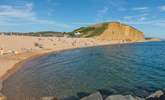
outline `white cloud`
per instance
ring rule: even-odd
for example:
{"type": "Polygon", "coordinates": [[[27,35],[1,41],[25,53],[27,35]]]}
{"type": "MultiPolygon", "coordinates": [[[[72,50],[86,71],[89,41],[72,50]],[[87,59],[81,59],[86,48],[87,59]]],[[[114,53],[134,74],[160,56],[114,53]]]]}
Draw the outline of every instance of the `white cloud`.
{"type": "Polygon", "coordinates": [[[33,3],[26,3],[25,5],[25,9],[29,11],[32,11],[33,7],[33,3]]]}
{"type": "Polygon", "coordinates": [[[32,4],[31,3],[27,3],[24,7],[18,8],[14,6],[8,5],[0,5],[0,17],[9,17],[20,18],[24,18],[29,19],[27,18],[32,18],[36,15],[35,14],[32,10],[32,4]]]}
{"type": "Polygon", "coordinates": [[[132,25],[147,25],[151,26],[149,25],[161,27],[165,28],[165,20],[156,18],[150,19],[148,18],[148,14],[146,14],[148,13],[144,14],[137,16],[138,15],[134,16],[128,16],[122,17],[124,18],[120,20],[121,22],[126,23],[132,25]]]}
{"type": "Polygon", "coordinates": [[[33,10],[33,3],[25,3],[25,4],[20,6],[19,4],[19,6],[5,5],[0,5],[0,26],[4,26],[5,25],[10,27],[12,25],[20,25],[24,23],[29,24],[34,24],[47,25],[56,27],[69,28],[69,25],[61,23],[56,22],[54,21],[42,19],[40,19],[37,17],[37,13],[33,10]]]}
{"type": "Polygon", "coordinates": [[[121,1],[117,0],[108,0],[109,5],[117,10],[122,11],[126,11],[126,8],[124,7],[127,2],[126,0],[119,0],[121,1]]]}
{"type": "Polygon", "coordinates": [[[150,14],[146,13],[142,13],[144,14],[131,15],[126,16],[122,17],[123,20],[128,21],[134,20],[135,21],[145,21],[146,20],[148,15],[150,14]]]}
{"type": "Polygon", "coordinates": [[[134,25],[150,25],[162,27],[165,27],[165,20],[133,20],[127,21],[123,20],[120,22],[122,22],[134,25]]]}
{"type": "Polygon", "coordinates": [[[103,20],[104,16],[108,13],[109,9],[109,8],[105,6],[105,7],[97,11],[97,19],[96,20],[98,21],[103,20]]]}
{"type": "Polygon", "coordinates": [[[31,20],[32,21],[28,24],[36,24],[45,25],[57,27],[64,28],[70,28],[70,26],[66,24],[53,21],[49,20],[48,20],[35,19],[31,20]]]}
{"type": "Polygon", "coordinates": [[[165,5],[161,6],[158,8],[162,11],[165,11],[165,5]]]}
{"type": "Polygon", "coordinates": [[[164,27],[165,29],[165,20],[164,22],[156,23],[154,24],[161,27],[164,27]]]}
{"type": "Polygon", "coordinates": [[[134,17],[132,16],[124,16],[123,19],[128,20],[130,20],[134,17]]]}
{"type": "Polygon", "coordinates": [[[137,11],[144,11],[150,9],[147,7],[134,7],[136,8],[132,8],[132,10],[137,11]]]}
{"type": "Polygon", "coordinates": [[[106,14],[109,9],[108,7],[104,7],[104,8],[98,11],[99,13],[104,15],[105,14],[106,14]]]}
{"type": "Polygon", "coordinates": [[[139,18],[139,21],[143,21],[146,20],[146,17],[143,16],[139,18]]]}

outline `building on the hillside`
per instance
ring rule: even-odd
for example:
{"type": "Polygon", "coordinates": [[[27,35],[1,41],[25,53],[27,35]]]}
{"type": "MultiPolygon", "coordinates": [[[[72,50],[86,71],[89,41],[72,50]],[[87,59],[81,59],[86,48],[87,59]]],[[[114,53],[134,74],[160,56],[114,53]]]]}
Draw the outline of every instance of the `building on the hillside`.
{"type": "Polygon", "coordinates": [[[78,32],[73,33],[77,36],[82,35],[80,34],[82,33],[78,32]]]}

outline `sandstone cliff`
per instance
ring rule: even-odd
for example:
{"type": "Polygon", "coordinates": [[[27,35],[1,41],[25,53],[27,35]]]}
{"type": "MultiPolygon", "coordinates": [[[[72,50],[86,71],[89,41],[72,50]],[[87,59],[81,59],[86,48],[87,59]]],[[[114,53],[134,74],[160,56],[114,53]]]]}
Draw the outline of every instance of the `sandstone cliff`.
{"type": "Polygon", "coordinates": [[[77,36],[80,37],[94,37],[100,40],[118,41],[127,42],[132,42],[141,41],[145,40],[144,35],[144,33],[138,30],[131,26],[117,22],[109,22],[111,23],[106,23],[98,24],[87,27],[83,27],[78,29],[72,32],[77,36]],[[75,34],[78,33],[77,35],[75,34]]]}
{"type": "Polygon", "coordinates": [[[115,23],[117,22],[108,24],[108,26],[106,30],[99,36],[96,38],[103,40],[108,40],[123,41],[143,41],[144,39],[144,33],[128,25],[123,24],[119,23],[115,23]]]}

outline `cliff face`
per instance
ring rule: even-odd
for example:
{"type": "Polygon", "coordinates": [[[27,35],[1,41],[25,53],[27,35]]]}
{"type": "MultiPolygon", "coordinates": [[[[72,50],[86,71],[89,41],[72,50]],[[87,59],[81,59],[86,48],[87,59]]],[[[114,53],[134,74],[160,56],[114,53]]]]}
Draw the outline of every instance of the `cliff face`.
{"type": "Polygon", "coordinates": [[[131,42],[141,41],[145,40],[144,35],[144,33],[128,25],[117,22],[109,22],[111,23],[107,23],[97,24],[92,26],[86,27],[82,27],[78,29],[77,29],[71,33],[76,33],[74,34],[78,37],[83,37],[87,38],[88,37],[95,37],[96,39],[103,40],[114,41],[131,42]]]}
{"type": "Polygon", "coordinates": [[[124,41],[122,42],[126,41],[128,42],[131,41],[141,41],[145,40],[144,37],[144,33],[139,31],[136,29],[130,26],[116,22],[108,24],[108,26],[106,30],[100,35],[96,38],[102,40],[118,41],[124,41]]]}

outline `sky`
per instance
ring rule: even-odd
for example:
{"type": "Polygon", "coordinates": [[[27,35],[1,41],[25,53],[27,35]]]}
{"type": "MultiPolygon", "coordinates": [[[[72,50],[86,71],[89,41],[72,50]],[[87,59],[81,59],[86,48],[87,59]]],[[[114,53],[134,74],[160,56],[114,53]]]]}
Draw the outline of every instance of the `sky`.
{"type": "Polygon", "coordinates": [[[165,0],[0,0],[0,32],[25,32],[48,31],[57,31],[68,32],[80,27],[94,24],[104,22],[118,21],[127,24],[131,25],[136,28],[144,32],[147,37],[154,37],[165,38],[165,0]]]}

